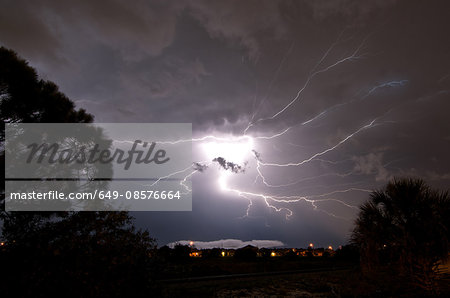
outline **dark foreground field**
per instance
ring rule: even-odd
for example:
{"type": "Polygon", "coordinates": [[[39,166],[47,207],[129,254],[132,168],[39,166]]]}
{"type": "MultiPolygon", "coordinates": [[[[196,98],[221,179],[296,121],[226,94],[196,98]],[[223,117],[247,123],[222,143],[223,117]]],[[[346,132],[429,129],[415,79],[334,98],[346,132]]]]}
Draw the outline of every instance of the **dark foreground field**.
{"type": "Polygon", "coordinates": [[[165,279],[158,282],[158,294],[163,297],[300,297],[413,297],[436,296],[449,297],[450,292],[449,279],[443,279],[439,281],[440,287],[440,293],[428,293],[404,283],[397,277],[386,273],[379,276],[366,276],[361,273],[357,265],[353,262],[337,261],[332,259],[326,260],[319,258],[287,260],[279,259],[244,261],[232,259],[206,260],[194,260],[178,265],[185,269],[185,277],[180,277],[165,279]],[[192,268],[209,270],[211,274],[196,274],[197,272],[192,272],[192,268]],[[210,269],[215,268],[215,273],[210,269]],[[265,267],[265,270],[257,270],[265,267]]]}

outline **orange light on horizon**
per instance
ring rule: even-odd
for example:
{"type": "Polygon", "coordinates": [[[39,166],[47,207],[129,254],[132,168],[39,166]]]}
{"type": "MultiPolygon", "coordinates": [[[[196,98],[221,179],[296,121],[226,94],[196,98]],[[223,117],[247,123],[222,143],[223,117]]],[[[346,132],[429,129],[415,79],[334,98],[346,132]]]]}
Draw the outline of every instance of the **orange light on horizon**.
{"type": "Polygon", "coordinates": [[[333,249],[331,245],[327,247],[329,248],[327,249],[332,250],[333,249]]]}
{"type": "Polygon", "coordinates": [[[225,251],[222,251],[221,254],[223,258],[225,255],[225,251]]]}
{"type": "Polygon", "coordinates": [[[276,256],[276,253],[275,252],[271,252],[271,256],[274,257],[276,256]]]}
{"type": "Polygon", "coordinates": [[[312,242],[311,244],[310,242],[309,247],[313,248],[314,246],[312,242]]]}
{"type": "Polygon", "coordinates": [[[194,241],[190,241],[189,245],[192,246],[194,245],[194,241]]]}
{"type": "Polygon", "coordinates": [[[4,246],[5,244],[6,243],[2,242],[1,241],[0,246],[4,246]]]}

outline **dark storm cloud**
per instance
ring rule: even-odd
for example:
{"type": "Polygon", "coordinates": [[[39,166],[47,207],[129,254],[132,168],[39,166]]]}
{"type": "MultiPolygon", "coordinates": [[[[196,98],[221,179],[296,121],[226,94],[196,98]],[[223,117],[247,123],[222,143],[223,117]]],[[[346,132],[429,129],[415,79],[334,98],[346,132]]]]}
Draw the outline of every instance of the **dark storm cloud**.
{"type": "Polygon", "coordinates": [[[2,44],[22,52],[28,59],[42,59],[55,61],[59,60],[58,50],[60,49],[61,44],[56,35],[52,32],[52,28],[47,25],[38,13],[36,13],[37,8],[34,2],[14,1],[2,1],[2,8],[0,11],[0,39],[2,44]]]}
{"type": "Polygon", "coordinates": [[[175,57],[166,57],[161,61],[154,63],[147,70],[141,66],[137,66],[133,68],[129,68],[121,76],[123,84],[145,95],[153,98],[182,97],[186,92],[189,85],[199,85],[206,77],[210,75],[205,69],[204,64],[197,59],[193,61],[188,61],[175,57]]]}
{"type": "Polygon", "coordinates": [[[199,163],[200,162],[194,162],[193,165],[193,169],[200,172],[204,172],[208,167],[207,165],[199,163]]]}
{"type": "MultiPolygon", "coordinates": [[[[275,119],[261,121],[247,131],[252,136],[274,135],[293,125],[288,133],[273,140],[260,139],[255,142],[254,157],[263,162],[298,162],[334,146],[361,127],[375,121],[373,126],[363,130],[317,160],[299,167],[262,170],[273,184],[293,183],[286,193],[276,187],[267,189],[271,194],[316,195],[351,187],[370,189],[379,187],[392,177],[406,175],[421,176],[437,186],[447,187],[450,180],[450,126],[448,120],[450,89],[449,29],[450,9],[447,1],[360,1],[346,0],[298,1],[55,1],[16,1],[0,0],[0,44],[12,48],[36,67],[43,77],[55,81],[68,96],[95,116],[97,122],[192,122],[195,136],[220,133],[240,135],[251,120],[269,118],[288,104],[302,88],[313,70],[323,69],[352,54],[359,47],[358,58],[349,60],[312,78],[297,100],[275,119]]],[[[223,238],[260,239],[278,239],[289,245],[304,245],[303,241],[320,238],[324,245],[340,245],[351,226],[351,221],[345,221],[314,210],[308,202],[301,202],[289,221],[259,200],[254,202],[249,217],[242,219],[249,201],[217,192],[213,168],[206,174],[194,177],[194,212],[187,214],[152,214],[151,218],[141,215],[140,223],[154,227],[154,233],[163,243],[190,238],[208,240],[223,238]]],[[[249,176],[255,172],[254,159],[250,156],[248,171],[239,177],[238,185],[264,190],[262,183],[249,176]]],[[[333,197],[358,205],[367,197],[365,193],[337,193],[333,197]]],[[[332,202],[320,202],[319,206],[340,212],[350,219],[354,212],[332,202]]],[[[201,172],[204,168],[199,165],[193,168],[201,172]]]]}
{"type": "Polygon", "coordinates": [[[0,36],[3,42],[14,48],[22,48],[26,55],[29,50],[34,59],[46,59],[65,54],[61,44],[69,45],[79,41],[86,43],[88,38],[120,50],[125,58],[134,59],[144,54],[157,55],[172,42],[175,28],[177,10],[176,5],[166,6],[163,1],[152,2],[144,1],[134,1],[132,6],[123,1],[78,1],[75,5],[72,1],[44,0],[31,2],[27,1],[1,1],[6,3],[2,11],[2,19],[4,23],[0,36]]]}
{"type": "Polygon", "coordinates": [[[390,0],[368,1],[339,0],[338,0],[325,0],[321,1],[310,1],[309,3],[313,10],[313,16],[320,19],[329,18],[327,17],[338,15],[348,18],[352,18],[359,22],[363,22],[367,18],[369,14],[380,9],[387,8],[391,8],[399,0],[390,0]]]}
{"type": "Polygon", "coordinates": [[[228,161],[222,157],[216,157],[218,158],[214,158],[213,161],[214,162],[218,163],[224,170],[228,170],[234,173],[241,173],[245,172],[245,170],[246,164],[245,164],[242,166],[232,162],[228,161]]]}
{"type": "Polygon", "coordinates": [[[248,60],[257,61],[263,50],[261,47],[260,39],[266,34],[272,38],[279,39],[285,36],[287,28],[286,28],[280,8],[280,1],[260,1],[256,0],[246,1],[232,1],[189,1],[189,13],[202,24],[209,34],[211,38],[217,38],[243,46],[247,51],[248,60]]]}
{"type": "MultiPolygon", "coordinates": [[[[202,104],[202,108],[212,109],[207,118],[197,117],[207,125],[215,124],[219,126],[227,122],[235,123],[240,117],[233,108],[219,107],[209,102],[238,102],[246,87],[222,80],[214,85],[222,85],[231,92],[221,93],[219,89],[195,96],[195,89],[204,77],[210,75],[201,60],[214,60],[207,48],[221,42],[242,50],[233,57],[217,57],[218,59],[255,60],[261,53],[258,34],[272,37],[282,34],[282,24],[276,2],[268,1],[263,3],[265,13],[261,14],[256,10],[261,4],[254,1],[243,2],[175,1],[138,1],[131,4],[121,1],[81,1],[76,4],[59,1],[48,1],[30,3],[22,1],[7,1],[7,9],[3,11],[5,24],[0,32],[2,44],[17,50],[39,68],[42,74],[56,81],[76,99],[101,102],[101,107],[92,107],[86,104],[87,108],[104,110],[105,106],[114,105],[126,96],[131,100],[144,98],[147,105],[158,102],[163,114],[182,104],[191,96],[201,97],[208,101],[202,104]],[[163,51],[174,44],[177,25],[179,34],[192,34],[183,30],[184,23],[196,23],[206,34],[199,44],[190,44],[190,40],[172,50],[163,51]],[[187,20],[179,20],[180,14],[191,17],[187,20]],[[194,53],[182,53],[190,48],[194,49],[194,53]],[[173,103],[166,107],[161,101],[173,103]],[[208,59],[200,51],[206,52],[208,59]]],[[[215,73],[222,72],[222,64],[212,61],[210,67],[215,73]]],[[[248,84],[248,69],[244,75],[237,73],[233,77],[242,76],[242,84],[248,84]]],[[[195,110],[187,110],[187,119],[197,115],[195,110]]],[[[120,113],[109,117],[117,119],[127,115],[120,113]]],[[[155,115],[137,115],[141,118],[155,115]]],[[[149,106],[143,106],[141,110],[148,110],[149,106]]]]}

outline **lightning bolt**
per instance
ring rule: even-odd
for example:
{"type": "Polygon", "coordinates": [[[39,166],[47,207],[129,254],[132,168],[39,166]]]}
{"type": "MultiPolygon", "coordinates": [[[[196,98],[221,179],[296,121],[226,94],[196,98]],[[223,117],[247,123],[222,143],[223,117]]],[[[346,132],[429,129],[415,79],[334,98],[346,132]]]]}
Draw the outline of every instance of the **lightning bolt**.
{"type": "Polygon", "coordinates": [[[254,122],[250,122],[246,129],[244,131],[244,135],[250,127],[255,126],[259,122],[268,120],[272,120],[276,118],[288,109],[295,103],[299,100],[300,97],[303,92],[308,86],[314,77],[322,73],[324,73],[348,61],[352,61],[357,60],[365,56],[363,54],[359,54],[360,50],[364,46],[367,36],[354,51],[351,55],[338,60],[326,67],[319,70],[316,70],[321,63],[326,59],[333,48],[338,42],[333,43],[318,62],[306,79],[303,85],[289,103],[288,103],[282,108],[271,116],[266,118],[260,118],[254,122]]]}
{"type": "MultiPolygon", "coordinates": [[[[313,210],[321,212],[332,217],[345,220],[349,219],[319,207],[320,203],[333,202],[357,211],[358,207],[336,198],[335,195],[352,192],[371,192],[371,190],[359,187],[348,187],[340,189],[313,195],[287,195],[271,194],[270,190],[279,189],[284,190],[299,183],[329,176],[334,176],[344,178],[356,174],[354,169],[343,173],[329,173],[303,178],[292,182],[276,184],[271,182],[264,174],[264,170],[276,167],[281,170],[285,168],[300,167],[312,162],[319,162],[325,164],[334,165],[346,162],[356,162],[352,159],[347,159],[336,161],[324,159],[324,156],[338,149],[350,140],[362,132],[379,125],[378,121],[382,115],[359,127],[341,139],[333,145],[315,153],[306,159],[294,162],[280,163],[264,161],[260,153],[252,148],[249,152],[242,152],[252,154],[254,158],[256,174],[254,184],[261,180],[260,186],[264,187],[264,191],[254,191],[232,186],[229,180],[232,175],[241,175],[245,173],[237,173],[233,174],[224,169],[220,169],[218,184],[221,190],[247,200],[248,204],[243,218],[249,217],[255,200],[260,200],[268,209],[284,213],[287,220],[295,214],[288,206],[302,202],[309,203],[313,210]]],[[[347,56],[332,62],[326,66],[322,66],[333,50],[341,41],[344,30],[336,41],[330,46],[318,60],[293,98],[269,116],[254,120],[262,105],[267,99],[270,91],[290,53],[294,46],[294,42],[281,60],[269,84],[266,95],[251,114],[249,122],[240,135],[230,136],[207,135],[189,139],[154,141],[159,144],[175,145],[186,142],[206,143],[211,141],[221,143],[253,142],[259,140],[265,142],[287,135],[292,131],[300,127],[305,126],[325,116],[332,111],[356,101],[352,100],[329,107],[310,119],[271,134],[258,135],[256,132],[249,136],[250,129],[257,126],[261,122],[276,119],[299,102],[304,91],[316,77],[345,63],[358,60],[366,56],[361,51],[365,44],[367,37],[347,56]]],[[[208,160],[193,164],[187,168],[181,169],[156,180],[150,186],[175,175],[185,174],[180,183],[188,192],[193,192],[186,183],[190,179],[196,174],[202,173],[207,170],[214,161],[208,160]]],[[[364,100],[378,90],[384,88],[404,86],[409,80],[401,80],[381,83],[368,90],[366,94],[356,100],[364,100]]],[[[134,142],[127,140],[115,140],[115,142],[134,142]]],[[[291,143],[287,143],[292,146],[303,146],[291,143]]],[[[256,106],[254,100],[253,109],[256,106]]]]}
{"type": "Polygon", "coordinates": [[[316,153],[309,158],[296,163],[288,163],[284,164],[270,163],[259,162],[259,165],[266,166],[280,167],[299,166],[309,162],[313,160],[317,157],[321,156],[335,149],[343,144],[350,139],[355,135],[364,130],[374,126],[376,119],[374,119],[368,124],[361,127],[357,130],[354,132],[350,134],[340,141],[335,145],[320,152],[316,153]]]}
{"type": "Polygon", "coordinates": [[[394,87],[403,86],[410,81],[406,80],[401,80],[399,81],[392,81],[380,84],[376,86],[375,86],[368,91],[366,95],[363,96],[363,99],[368,97],[370,96],[378,89],[389,87],[394,87]]]}

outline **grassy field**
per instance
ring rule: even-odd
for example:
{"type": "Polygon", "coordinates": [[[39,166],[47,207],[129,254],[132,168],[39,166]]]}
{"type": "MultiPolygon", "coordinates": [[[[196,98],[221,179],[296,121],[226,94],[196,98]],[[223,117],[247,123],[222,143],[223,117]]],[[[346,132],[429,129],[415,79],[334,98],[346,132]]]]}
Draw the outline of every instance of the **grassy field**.
{"type": "Polygon", "coordinates": [[[257,273],[266,272],[288,271],[337,267],[354,267],[358,263],[330,258],[313,257],[311,258],[304,257],[290,258],[277,257],[273,258],[256,258],[253,260],[237,260],[231,257],[224,258],[214,258],[210,259],[198,258],[191,258],[177,261],[173,260],[164,264],[158,275],[159,279],[169,279],[186,278],[200,276],[235,274],[257,273]]]}
{"type": "MultiPolygon", "coordinates": [[[[231,259],[207,260],[191,260],[187,263],[177,265],[184,268],[184,276],[173,277],[159,282],[158,286],[159,296],[166,297],[315,297],[422,297],[432,294],[421,291],[402,282],[396,276],[391,276],[387,273],[376,277],[369,277],[362,275],[355,263],[318,258],[289,260],[281,258],[248,262],[231,259]],[[198,278],[198,276],[214,276],[217,278],[198,278]],[[347,269],[335,269],[342,266],[347,266],[347,269]],[[292,270],[288,273],[279,273],[279,272],[292,270]],[[292,272],[297,270],[302,270],[306,272],[292,272]],[[249,276],[243,276],[238,274],[249,274],[249,276]],[[201,268],[206,271],[200,274],[201,268]],[[320,272],[308,272],[316,270],[320,272]]],[[[439,296],[448,297],[450,293],[448,279],[439,281],[441,291],[439,296]]]]}
{"type": "Polygon", "coordinates": [[[336,295],[336,288],[340,278],[338,277],[348,274],[348,271],[335,271],[329,273],[325,272],[317,273],[306,273],[270,276],[244,277],[221,280],[213,280],[193,282],[192,281],[169,284],[165,285],[162,292],[163,296],[168,297],[180,296],[189,297],[209,296],[210,297],[239,297],[280,296],[305,297],[310,297],[311,295],[327,297],[336,295]]]}

